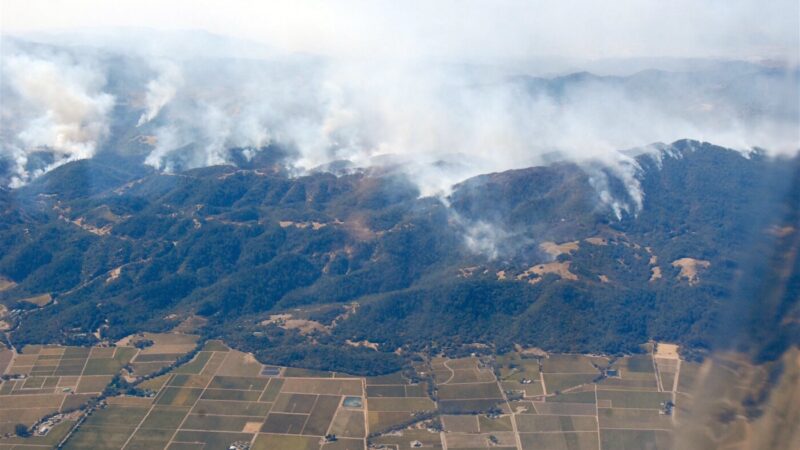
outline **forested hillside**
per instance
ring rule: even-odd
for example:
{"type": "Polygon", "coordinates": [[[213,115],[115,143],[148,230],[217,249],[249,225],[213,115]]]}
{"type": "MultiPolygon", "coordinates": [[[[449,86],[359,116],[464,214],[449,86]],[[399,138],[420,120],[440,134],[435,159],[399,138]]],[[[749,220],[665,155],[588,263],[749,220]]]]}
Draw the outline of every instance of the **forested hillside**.
{"type": "Polygon", "coordinates": [[[565,163],[479,176],[457,185],[447,200],[423,196],[406,176],[389,168],[290,176],[276,159],[254,160],[239,166],[216,166],[171,174],[155,172],[137,164],[99,159],[69,162],[19,189],[0,191],[0,275],[3,279],[0,301],[15,312],[7,317],[12,344],[55,342],[78,344],[122,337],[141,330],[165,331],[191,319],[206,335],[218,337],[271,363],[290,364],[301,359],[308,366],[358,373],[383,372],[400,367],[404,351],[423,350],[459,354],[489,348],[502,352],[517,344],[562,352],[634,352],[649,339],[676,341],[698,351],[713,344],[726,309],[748,307],[741,295],[758,250],[797,231],[782,208],[799,161],[773,159],[757,152],[747,155],[695,141],[681,141],[637,156],[636,179],[644,196],[638,209],[628,185],[613,170],[565,163]],[[53,298],[45,307],[32,301],[45,293],[53,298]],[[608,197],[625,207],[615,211],[608,197]]]}

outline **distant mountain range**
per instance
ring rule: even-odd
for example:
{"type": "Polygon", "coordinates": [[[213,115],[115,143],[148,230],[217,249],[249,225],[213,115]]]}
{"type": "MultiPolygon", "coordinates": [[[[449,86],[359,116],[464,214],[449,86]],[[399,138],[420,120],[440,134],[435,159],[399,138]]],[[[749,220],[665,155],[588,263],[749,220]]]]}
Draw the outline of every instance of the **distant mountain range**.
{"type": "Polygon", "coordinates": [[[506,350],[520,344],[561,352],[635,352],[649,339],[682,343],[688,355],[720,344],[748,346],[749,320],[759,320],[759,351],[781,348],[795,338],[800,316],[797,259],[788,273],[788,288],[762,307],[771,312],[753,316],[752,311],[761,307],[765,260],[780,264],[784,255],[798,245],[797,207],[800,158],[771,158],[760,152],[743,153],[687,139],[654,147],[636,156],[634,178],[625,178],[607,166],[560,163],[478,176],[457,184],[447,198],[423,197],[403,172],[390,167],[292,175],[273,151],[235,165],[220,165],[166,174],[115,154],[66,163],[18,189],[0,189],[0,301],[6,306],[12,344],[57,342],[79,344],[119,338],[140,330],[161,331],[187,326],[256,354],[263,361],[361,373],[385,372],[399,368],[413,351],[455,354],[506,350]]]}
{"type": "Polygon", "coordinates": [[[797,150],[798,89],[800,77],[798,68],[734,61],[695,60],[609,61],[587,65],[598,72],[563,70],[536,76],[512,67],[433,64],[381,70],[381,64],[346,64],[306,54],[278,54],[263,46],[200,32],[159,33],[152,30],[128,29],[121,33],[98,29],[72,35],[4,36],[0,84],[2,128],[0,132],[0,185],[19,185],[64,162],[90,156],[178,171],[225,163],[241,165],[268,146],[272,159],[277,148],[291,162],[303,161],[305,170],[351,160],[362,166],[377,159],[397,158],[417,163],[423,156],[446,164],[470,166],[467,175],[538,165],[555,160],[573,160],[657,141],[691,137],[742,149],[760,146],[777,153],[790,154],[797,150]],[[629,65],[637,70],[613,71],[629,65]],[[36,88],[40,84],[52,86],[48,91],[36,88]]]}

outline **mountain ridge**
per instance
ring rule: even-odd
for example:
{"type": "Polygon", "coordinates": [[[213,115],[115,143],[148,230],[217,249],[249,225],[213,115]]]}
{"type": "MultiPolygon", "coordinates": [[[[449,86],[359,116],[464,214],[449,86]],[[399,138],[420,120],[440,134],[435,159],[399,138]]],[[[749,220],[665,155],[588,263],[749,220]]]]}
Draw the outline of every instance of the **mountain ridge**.
{"type": "MultiPolygon", "coordinates": [[[[750,248],[769,238],[763,231],[778,219],[772,212],[796,164],[754,153],[749,155],[694,141],[676,141],[660,159],[646,153],[636,158],[644,197],[642,210],[617,219],[588,179],[596,174],[570,162],[484,175],[457,184],[446,203],[420,194],[416,186],[397,173],[356,172],[337,176],[320,172],[291,178],[271,165],[246,169],[218,166],[171,174],[111,167],[97,162],[72,162],[3,197],[13,215],[2,218],[0,237],[8,251],[0,260],[0,274],[17,284],[0,293],[0,301],[15,309],[31,309],[10,336],[14,345],[46,342],[91,343],[101,339],[115,339],[140,330],[165,331],[192,317],[203,316],[208,337],[221,337],[267,362],[366,371],[366,359],[380,359],[376,372],[399,367],[401,354],[424,351],[460,354],[477,342],[502,351],[519,344],[556,351],[633,352],[648,339],[677,341],[691,351],[710,348],[720,309],[740,301],[732,288],[750,248]],[[360,306],[334,324],[308,332],[269,322],[269,315],[291,313],[301,320],[342,315],[352,303],[360,306]],[[37,309],[23,299],[47,292],[55,298],[50,305],[37,309]],[[344,341],[374,343],[379,350],[345,345],[344,341]]],[[[602,171],[614,196],[626,199],[625,184],[610,171],[602,171]]]]}

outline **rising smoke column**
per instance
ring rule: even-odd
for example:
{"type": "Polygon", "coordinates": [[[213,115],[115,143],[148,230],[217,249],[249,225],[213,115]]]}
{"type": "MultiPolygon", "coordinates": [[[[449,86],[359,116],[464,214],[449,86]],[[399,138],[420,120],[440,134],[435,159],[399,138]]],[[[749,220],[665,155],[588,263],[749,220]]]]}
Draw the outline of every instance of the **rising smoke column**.
{"type": "Polygon", "coordinates": [[[108,133],[108,116],[115,102],[114,97],[103,91],[105,84],[104,72],[95,68],[91,63],[75,61],[65,54],[49,55],[45,57],[21,53],[14,53],[3,58],[3,84],[14,96],[14,101],[3,104],[3,117],[12,117],[16,122],[10,131],[12,135],[3,152],[12,159],[14,173],[11,185],[20,185],[39,173],[29,173],[26,166],[31,153],[38,151],[50,152],[53,156],[53,163],[40,171],[46,171],[70,161],[93,157],[100,141],[108,133]]]}
{"type": "Polygon", "coordinates": [[[175,96],[178,90],[183,84],[183,77],[180,69],[178,65],[167,60],[160,60],[153,65],[158,70],[159,74],[156,78],[148,82],[146,88],[145,102],[146,110],[142,114],[138,120],[137,127],[141,126],[151,121],[158,115],[162,108],[168,104],[175,96]]]}

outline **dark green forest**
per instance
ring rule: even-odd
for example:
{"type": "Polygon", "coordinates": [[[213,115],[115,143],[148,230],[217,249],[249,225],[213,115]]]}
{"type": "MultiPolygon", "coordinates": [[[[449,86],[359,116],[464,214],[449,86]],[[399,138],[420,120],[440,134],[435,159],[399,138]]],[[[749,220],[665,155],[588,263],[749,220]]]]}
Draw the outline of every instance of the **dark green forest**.
{"type": "Polygon", "coordinates": [[[767,263],[788,265],[780,250],[797,236],[797,159],[772,159],[756,151],[748,155],[696,141],[678,141],[656,153],[637,156],[636,178],[644,195],[641,210],[634,208],[630,191],[611,168],[565,163],[479,176],[457,185],[447,201],[420,196],[415,184],[393,169],[372,169],[340,174],[321,172],[292,177],[274,160],[257,167],[218,166],[170,174],[155,172],[136,164],[95,159],[67,163],[19,189],[0,189],[0,276],[16,284],[0,293],[0,301],[13,311],[10,341],[18,347],[31,343],[91,344],[99,328],[104,339],[117,339],[137,331],[168,331],[190,316],[202,316],[207,322],[199,334],[225,339],[231,346],[254,353],[264,362],[364,374],[396,371],[413,352],[461,354],[483,348],[504,352],[517,344],[561,352],[631,353],[650,339],[679,342],[696,353],[720,345],[748,346],[754,340],[729,338],[738,329],[758,331],[746,317],[777,324],[770,341],[779,348],[798,334],[782,328],[780,318],[797,312],[797,273],[779,299],[766,318],[750,312],[759,308],[767,263]],[[306,334],[262,321],[282,311],[324,324],[327,329],[306,334]],[[709,262],[698,268],[696,281],[683,277],[672,263],[683,258],[709,262]],[[563,262],[575,279],[552,273],[532,276],[529,267],[563,262]],[[576,249],[553,257],[541,249],[542,242],[579,242],[576,249]],[[619,217],[599,198],[598,179],[624,206],[619,217]],[[466,238],[485,228],[502,232],[478,234],[478,239],[494,251],[473,251],[466,238]],[[24,300],[48,292],[54,300],[39,309],[24,300]],[[379,351],[345,344],[347,340],[377,342],[379,351]],[[342,312],[355,301],[359,306],[348,315],[342,312]]]}

